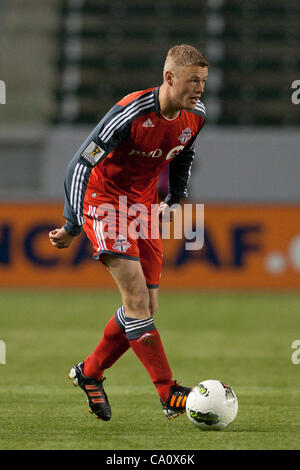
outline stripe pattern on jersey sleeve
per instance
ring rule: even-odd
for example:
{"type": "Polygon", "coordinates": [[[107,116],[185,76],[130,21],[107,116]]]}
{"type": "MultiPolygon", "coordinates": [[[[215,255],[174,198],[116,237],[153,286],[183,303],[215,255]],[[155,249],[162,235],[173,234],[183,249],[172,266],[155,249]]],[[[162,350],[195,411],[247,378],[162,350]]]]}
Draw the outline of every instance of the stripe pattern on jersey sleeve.
{"type": "Polygon", "coordinates": [[[155,93],[151,92],[143,95],[130,104],[125,106],[123,110],[118,112],[119,113],[107,121],[100,131],[98,137],[101,142],[108,144],[113,135],[125,126],[139,115],[154,108],[155,105],[154,94],[155,93]]]}
{"type": "Polygon", "coordinates": [[[76,215],[78,225],[80,226],[83,225],[84,221],[82,214],[83,201],[87,182],[88,174],[88,167],[80,163],[77,163],[74,171],[71,184],[70,197],[70,204],[76,215]]]}
{"type": "Polygon", "coordinates": [[[200,113],[206,117],[206,109],[203,103],[199,100],[198,101],[195,107],[195,111],[199,113],[200,113]]]}

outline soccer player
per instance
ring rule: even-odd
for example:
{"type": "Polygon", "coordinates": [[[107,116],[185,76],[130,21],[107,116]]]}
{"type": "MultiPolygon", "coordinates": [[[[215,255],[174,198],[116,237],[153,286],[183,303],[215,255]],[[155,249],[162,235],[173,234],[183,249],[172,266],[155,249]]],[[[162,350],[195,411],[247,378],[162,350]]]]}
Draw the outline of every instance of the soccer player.
{"type": "Polygon", "coordinates": [[[200,101],[208,74],[208,62],[201,52],[192,46],[183,44],[172,47],[168,52],[163,69],[163,82],[160,87],[134,92],[121,99],[101,120],[76,153],[68,167],[65,183],[65,201],[64,216],[67,222],[63,227],[52,230],[49,234],[51,244],[58,248],[67,248],[83,228],[94,247],[94,257],[105,265],[112,276],[121,294],[122,304],[106,325],[103,336],[93,352],[83,361],[72,367],[68,377],[86,393],[91,411],[99,418],[106,421],[111,418],[111,410],[108,399],[103,387],[104,370],[111,367],[130,347],[148,372],[160,398],[164,414],[170,419],[185,411],[185,404],[190,388],[181,386],[174,381],[159,333],[155,327],[153,317],[158,307],[158,290],[162,264],[162,247],[160,237],[135,237],[128,227],[135,221],[130,208],[137,204],[148,209],[148,227],[155,221],[150,206],[158,203],[157,184],[160,173],[169,165],[169,186],[167,198],[160,203],[158,213],[164,215],[171,206],[187,196],[187,185],[195,152],[194,142],[204,124],[206,114],[204,104],[200,101]]]}

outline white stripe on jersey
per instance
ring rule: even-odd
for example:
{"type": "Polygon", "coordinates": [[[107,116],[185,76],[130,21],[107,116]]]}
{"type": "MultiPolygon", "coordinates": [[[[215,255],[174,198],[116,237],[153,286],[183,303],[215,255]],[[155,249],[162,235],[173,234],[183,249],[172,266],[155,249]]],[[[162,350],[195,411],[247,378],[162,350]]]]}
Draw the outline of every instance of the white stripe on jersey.
{"type": "Polygon", "coordinates": [[[196,109],[203,112],[206,116],[206,109],[204,105],[201,101],[198,101],[196,105],[196,109]]]}
{"type": "Polygon", "coordinates": [[[95,234],[98,245],[98,251],[103,250],[103,246],[102,245],[101,240],[99,237],[98,231],[97,228],[97,224],[98,222],[97,217],[95,213],[97,208],[95,207],[91,207],[90,205],[91,209],[91,214],[93,218],[93,230],[95,234]]]}
{"type": "Polygon", "coordinates": [[[206,110],[204,108],[196,107],[195,109],[200,112],[202,112],[206,117],[206,110]]]}
{"type": "Polygon", "coordinates": [[[103,225],[102,221],[99,221],[96,214],[97,207],[94,207],[89,205],[88,215],[92,217],[93,219],[93,230],[95,234],[98,245],[98,251],[107,250],[107,246],[105,240],[104,234],[103,233],[103,229],[102,225],[103,225]]]}
{"type": "Polygon", "coordinates": [[[154,95],[152,92],[151,95],[142,98],[135,101],[116,116],[106,125],[99,135],[99,139],[103,141],[103,142],[107,142],[111,137],[114,131],[121,127],[123,123],[135,116],[139,112],[142,110],[147,109],[147,107],[151,107],[154,106],[154,95]]]}
{"type": "Polygon", "coordinates": [[[70,201],[72,208],[73,206],[73,197],[75,184],[76,182],[77,172],[80,166],[80,165],[78,162],[77,165],[76,164],[72,179],[70,195],[70,201]]]}
{"type": "Polygon", "coordinates": [[[88,167],[84,166],[79,185],[77,200],[77,210],[78,214],[77,218],[78,218],[79,225],[83,225],[84,221],[84,220],[83,216],[80,215],[81,211],[82,192],[83,186],[84,177],[88,167]]]}
{"type": "Polygon", "coordinates": [[[149,102],[142,104],[134,109],[132,113],[125,115],[125,114],[121,117],[124,118],[120,121],[119,119],[118,121],[115,125],[115,127],[110,129],[110,133],[103,139],[102,138],[103,142],[107,143],[112,136],[115,131],[128,121],[132,119],[141,111],[145,110],[149,108],[150,110],[154,105],[154,100],[149,101],[149,102]]]}
{"type": "Polygon", "coordinates": [[[84,218],[80,214],[80,210],[82,194],[82,188],[85,174],[87,170],[87,167],[83,165],[78,163],[75,168],[72,180],[71,186],[70,199],[70,203],[76,214],[79,225],[82,225],[84,222],[84,218]]]}
{"type": "Polygon", "coordinates": [[[104,249],[107,250],[107,246],[105,240],[105,238],[103,232],[103,224],[101,220],[100,219],[100,223],[99,220],[97,224],[98,233],[103,245],[104,249]]]}
{"type": "Polygon", "coordinates": [[[153,92],[150,96],[143,97],[138,99],[132,103],[122,111],[118,114],[110,121],[107,124],[104,128],[99,135],[99,138],[104,139],[105,139],[107,132],[109,132],[116,121],[118,121],[124,117],[124,115],[132,112],[136,106],[145,102],[149,100],[153,100],[154,98],[153,92]]]}
{"type": "Polygon", "coordinates": [[[104,250],[104,246],[103,246],[100,234],[99,227],[99,222],[96,217],[94,220],[95,222],[95,231],[98,242],[98,246],[99,250],[104,250]]]}

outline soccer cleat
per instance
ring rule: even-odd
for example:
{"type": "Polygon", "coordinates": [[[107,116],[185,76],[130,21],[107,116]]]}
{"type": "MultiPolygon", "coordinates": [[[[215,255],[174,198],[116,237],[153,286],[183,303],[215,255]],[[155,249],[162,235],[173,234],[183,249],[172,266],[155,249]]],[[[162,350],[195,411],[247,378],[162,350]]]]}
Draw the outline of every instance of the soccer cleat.
{"type": "Polygon", "coordinates": [[[174,385],[170,387],[169,396],[165,403],[161,400],[162,405],[164,414],[169,420],[175,418],[186,411],[185,404],[186,406],[186,401],[187,397],[192,389],[187,387],[180,386],[175,381],[174,385]]]}
{"type": "Polygon", "coordinates": [[[87,396],[87,402],[89,406],[89,411],[95,414],[97,418],[102,420],[107,421],[111,419],[111,408],[106,394],[103,387],[103,382],[106,378],[102,378],[98,381],[97,379],[85,376],[83,372],[83,362],[79,363],[79,364],[72,367],[68,376],[69,380],[73,380],[73,386],[80,386],[87,396]]]}

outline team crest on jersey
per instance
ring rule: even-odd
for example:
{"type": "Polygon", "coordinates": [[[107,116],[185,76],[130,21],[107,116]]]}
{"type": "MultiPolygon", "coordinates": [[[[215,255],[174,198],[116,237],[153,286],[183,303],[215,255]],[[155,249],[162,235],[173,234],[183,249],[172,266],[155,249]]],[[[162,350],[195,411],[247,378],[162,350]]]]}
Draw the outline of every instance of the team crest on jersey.
{"type": "Polygon", "coordinates": [[[101,157],[105,152],[105,150],[100,147],[93,141],[91,141],[87,147],[82,151],[81,156],[86,160],[93,166],[95,166],[99,161],[101,157]]]}
{"type": "Polygon", "coordinates": [[[123,235],[119,235],[116,240],[112,248],[120,252],[126,252],[131,245],[123,235]]]}
{"type": "Polygon", "coordinates": [[[188,127],[185,129],[184,129],[178,139],[179,139],[182,144],[185,144],[192,136],[192,130],[188,127]]]}

